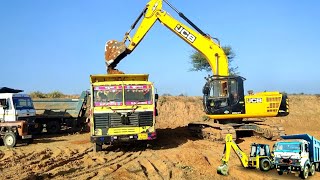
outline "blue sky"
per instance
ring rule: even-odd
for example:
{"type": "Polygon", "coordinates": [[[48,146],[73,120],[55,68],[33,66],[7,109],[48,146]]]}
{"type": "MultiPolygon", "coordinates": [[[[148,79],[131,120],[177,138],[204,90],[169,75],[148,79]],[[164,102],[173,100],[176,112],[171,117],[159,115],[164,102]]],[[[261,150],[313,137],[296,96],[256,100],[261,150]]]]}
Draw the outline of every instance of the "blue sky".
{"type": "MultiPolygon", "coordinates": [[[[120,40],[149,0],[119,0],[115,1],[103,0],[86,1],[82,0],[35,0],[23,1],[12,0],[0,2],[0,57],[2,77],[0,83],[0,87],[5,86],[23,89],[27,92],[38,90],[44,92],[58,90],[67,93],[77,94],[84,90],[89,88],[89,75],[105,73],[104,54],[104,46],[106,41],[111,39],[120,40]]],[[[226,1],[208,0],[193,0],[185,1],[171,0],[170,2],[196,24],[205,32],[220,39],[222,45],[231,45],[236,53],[235,65],[239,66],[240,74],[246,78],[245,85],[245,90],[264,91],[284,91],[290,93],[320,93],[319,59],[316,54],[320,49],[320,1],[316,0],[303,1],[293,0],[276,0],[244,1],[230,0],[226,1]]],[[[136,49],[119,64],[118,68],[126,73],[148,73],[158,89],[159,94],[168,93],[175,95],[183,93],[189,95],[201,95],[207,72],[190,72],[191,65],[189,56],[194,52],[192,48],[161,24],[157,22],[136,49]]],[[[163,8],[179,20],[184,21],[165,4],[163,8]]]]}

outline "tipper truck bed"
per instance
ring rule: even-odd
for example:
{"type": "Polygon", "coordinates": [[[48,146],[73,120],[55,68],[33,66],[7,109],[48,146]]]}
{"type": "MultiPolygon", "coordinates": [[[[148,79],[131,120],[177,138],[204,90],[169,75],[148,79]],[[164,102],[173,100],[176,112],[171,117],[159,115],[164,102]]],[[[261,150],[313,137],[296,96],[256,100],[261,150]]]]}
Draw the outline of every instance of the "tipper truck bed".
{"type": "Polygon", "coordinates": [[[32,99],[36,110],[36,118],[35,123],[36,121],[37,128],[35,133],[41,133],[45,126],[48,133],[58,133],[62,129],[67,129],[78,130],[84,127],[86,123],[85,124],[87,116],[86,112],[90,102],[86,99],[89,98],[89,92],[83,91],[79,99],[61,99],[57,98],[53,99],[32,99]]]}

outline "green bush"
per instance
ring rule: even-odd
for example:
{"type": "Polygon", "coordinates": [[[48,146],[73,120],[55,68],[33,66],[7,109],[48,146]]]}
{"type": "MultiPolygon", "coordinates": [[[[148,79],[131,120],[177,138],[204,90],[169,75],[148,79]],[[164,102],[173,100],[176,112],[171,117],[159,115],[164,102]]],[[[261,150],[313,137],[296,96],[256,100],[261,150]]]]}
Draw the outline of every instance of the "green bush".
{"type": "Polygon", "coordinates": [[[46,94],[39,91],[35,91],[28,94],[32,97],[30,98],[45,98],[48,96],[46,94]]]}
{"type": "Polygon", "coordinates": [[[66,96],[61,92],[59,91],[54,91],[52,92],[47,94],[47,97],[50,98],[61,98],[66,96]]]}

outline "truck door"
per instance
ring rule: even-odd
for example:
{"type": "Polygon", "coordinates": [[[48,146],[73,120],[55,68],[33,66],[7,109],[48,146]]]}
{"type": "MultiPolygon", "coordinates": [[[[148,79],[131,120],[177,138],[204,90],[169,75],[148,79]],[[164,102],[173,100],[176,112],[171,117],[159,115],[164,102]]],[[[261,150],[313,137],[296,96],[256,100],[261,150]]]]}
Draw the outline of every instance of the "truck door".
{"type": "Polygon", "coordinates": [[[3,121],[7,122],[11,121],[15,121],[16,120],[15,117],[15,112],[13,108],[12,103],[10,99],[0,99],[0,120],[3,121]]]}

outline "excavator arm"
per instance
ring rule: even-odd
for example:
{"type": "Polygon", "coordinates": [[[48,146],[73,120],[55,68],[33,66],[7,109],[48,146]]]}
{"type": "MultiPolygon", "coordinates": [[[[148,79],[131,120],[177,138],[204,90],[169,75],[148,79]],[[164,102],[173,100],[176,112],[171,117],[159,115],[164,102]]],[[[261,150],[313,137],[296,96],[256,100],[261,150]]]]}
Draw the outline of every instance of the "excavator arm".
{"type": "Polygon", "coordinates": [[[248,163],[249,161],[248,157],[233,140],[231,134],[227,134],[225,138],[225,142],[224,153],[222,159],[222,165],[219,166],[217,170],[218,173],[223,175],[227,175],[228,173],[228,163],[230,158],[231,150],[232,148],[236,154],[241,162],[242,166],[244,167],[248,167],[248,163]]]}
{"type": "Polygon", "coordinates": [[[207,60],[211,67],[213,75],[222,76],[229,76],[228,67],[228,60],[223,50],[218,43],[217,43],[208,35],[203,32],[186,17],[180,12],[176,9],[166,0],[151,0],[146,6],[133,24],[128,32],[127,31],[122,42],[120,42],[113,40],[107,42],[105,48],[105,57],[108,73],[112,72],[116,66],[125,56],[129,54],[137,47],[144,37],[152,27],[156,21],[158,21],[182,39],[201,53],[205,56],[207,60]],[[190,24],[194,28],[191,28],[182,23],[171,16],[165,11],[162,9],[163,1],[175,10],[184,20],[190,24]],[[138,28],[133,36],[130,36],[130,33],[135,27],[142,18],[142,20],[138,28]]]}

